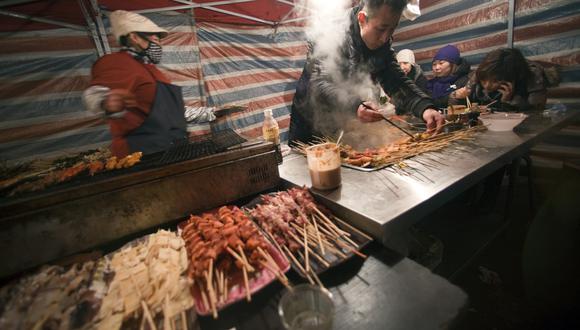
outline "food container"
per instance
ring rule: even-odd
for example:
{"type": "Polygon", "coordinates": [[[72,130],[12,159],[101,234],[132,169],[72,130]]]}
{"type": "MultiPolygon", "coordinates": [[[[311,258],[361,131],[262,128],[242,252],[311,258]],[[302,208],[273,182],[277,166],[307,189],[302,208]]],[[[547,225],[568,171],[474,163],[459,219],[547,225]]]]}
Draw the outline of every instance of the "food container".
{"type": "Polygon", "coordinates": [[[501,113],[498,112],[490,114],[482,114],[479,118],[487,128],[488,130],[493,131],[512,131],[514,127],[520,124],[528,116],[522,113],[501,113]]]}
{"type": "Polygon", "coordinates": [[[339,147],[334,143],[325,143],[311,146],[306,149],[307,160],[313,189],[326,190],[337,188],[341,183],[341,171],[340,173],[341,161],[339,147]]]}

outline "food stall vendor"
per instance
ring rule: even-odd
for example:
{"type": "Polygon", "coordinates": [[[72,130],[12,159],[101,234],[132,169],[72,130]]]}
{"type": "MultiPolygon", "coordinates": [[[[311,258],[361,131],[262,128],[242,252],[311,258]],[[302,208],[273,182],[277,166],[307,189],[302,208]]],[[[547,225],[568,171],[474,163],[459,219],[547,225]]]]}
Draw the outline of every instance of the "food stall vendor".
{"type": "Polygon", "coordinates": [[[167,149],[175,140],[187,137],[187,124],[184,115],[184,103],[180,87],[172,84],[156,66],[160,62],[162,55],[160,40],[169,33],[144,16],[132,12],[117,10],[110,15],[111,26],[115,38],[122,47],[119,52],[103,56],[93,65],[90,86],[83,94],[85,103],[90,111],[104,113],[107,117],[112,137],[111,152],[118,157],[123,157],[133,152],[142,151],[145,155],[167,149]]]}
{"type": "Polygon", "coordinates": [[[399,22],[402,12],[409,1],[403,0],[364,0],[350,11],[347,31],[338,38],[309,43],[308,54],[304,69],[298,83],[293,102],[289,132],[289,142],[310,142],[314,137],[335,136],[344,127],[344,123],[355,117],[363,123],[383,120],[383,116],[377,104],[364,98],[360,90],[370,82],[379,84],[388,95],[395,96],[402,101],[401,106],[424,120],[430,131],[439,131],[444,123],[444,118],[434,107],[431,99],[412,82],[401,70],[396,60],[392,47],[392,36],[399,22]]]}

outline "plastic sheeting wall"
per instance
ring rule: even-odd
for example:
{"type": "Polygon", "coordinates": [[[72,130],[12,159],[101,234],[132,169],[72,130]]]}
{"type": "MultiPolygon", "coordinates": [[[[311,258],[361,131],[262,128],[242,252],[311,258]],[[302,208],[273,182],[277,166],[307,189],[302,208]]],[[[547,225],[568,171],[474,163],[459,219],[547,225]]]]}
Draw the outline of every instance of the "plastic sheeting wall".
{"type": "Polygon", "coordinates": [[[260,28],[252,27],[228,26],[204,23],[199,25],[198,30],[199,43],[208,105],[241,104],[249,106],[246,111],[229,116],[215,124],[219,128],[226,126],[232,127],[243,135],[253,137],[261,135],[261,127],[263,120],[263,110],[271,109],[280,126],[282,140],[287,138],[291,106],[297,83],[305,62],[306,54],[306,45],[303,27],[282,26],[275,29],[266,27],[260,28]]]}
{"type": "MultiPolygon", "coordinates": [[[[209,105],[221,105],[229,103],[248,104],[248,110],[219,120],[215,125],[232,127],[244,135],[258,136],[264,109],[272,109],[282,128],[282,137],[286,138],[290,109],[296,83],[303,66],[306,52],[303,30],[297,27],[259,27],[229,26],[205,23],[196,26],[188,14],[164,13],[148,15],[153,20],[170,31],[170,35],[163,40],[165,52],[161,67],[173,82],[183,87],[186,104],[197,105],[204,100],[209,105]]],[[[91,39],[84,33],[66,29],[56,29],[31,32],[5,33],[0,36],[0,159],[19,160],[52,156],[107,145],[110,138],[105,121],[86,113],[80,95],[89,83],[91,66],[97,58],[91,39]]],[[[395,37],[395,49],[411,48],[416,52],[416,58],[427,73],[431,71],[430,61],[437,49],[448,43],[457,45],[465,57],[476,66],[488,51],[506,45],[508,1],[462,0],[422,0],[421,5],[423,15],[414,22],[402,21],[395,37]]],[[[528,57],[562,65],[562,84],[549,93],[552,102],[580,104],[580,8],[575,1],[517,0],[514,43],[528,57]]],[[[209,130],[209,124],[189,127],[193,134],[209,130]]]]}
{"type": "MultiPolygon", "coordinates": [[[[247,110],[219,120],[215,125],[219,128],[228,126],[249,137],[259,136],[264,109],[270,108],[280,123],[283,139],[287,134],[290,109],[296,82],[304,64],[306,48],[302,29],[290,27],[269,28],[265,27],[222,26],[214,24],[195,25],[190,15],[170,12],[146,15],[171,33],[163,40],[164,53],[160,68],[175,84],[182,87],[186,105],[219,105],[235,103],[248,106],[247,110]]],[[[110,137],[105,120],[90,114],[85,110],[81,97],[82,91],[88,87],[91,67],[97,57],[92,41],[85,33],[66,29],[48,30],[5,34],[0,36],[0,152],[0,160],[21,161],[37,158],[53,157],[109,145],[110,137]]],[[[190,134],[198,134],[210,130],[210,125],[190,125],[190,134]]],[[[119,50],[117,44],[110,38],[113,51],[119,50]]]]}
{"type": "MultiPolygon", "coordinates": [[[[509,2],[505,0],[496,1],[482,0],[445,1],[437,0],[421,0],[422,16],[413,22],[402,21],[395,35],[395,51],[407,48],[415,50],[416,60],[427,74],[431,72],[431,59],[439,48],[447,44],[452,44],[458,47],[463,55],[472,65],[474,70],[488,52],[499,47],[507,47],[507,27],[509,2]]],[[[577,1],[572,0],[560,1],[538,0],[516,0],[516,12],[514,24],[514,46],[520,49],[527,58],[550,62],[561,66],[562,83],[549,91],[550,102],[559,102],[571,104],[580,104],[580,30],[580,7],[577,1]]]]}

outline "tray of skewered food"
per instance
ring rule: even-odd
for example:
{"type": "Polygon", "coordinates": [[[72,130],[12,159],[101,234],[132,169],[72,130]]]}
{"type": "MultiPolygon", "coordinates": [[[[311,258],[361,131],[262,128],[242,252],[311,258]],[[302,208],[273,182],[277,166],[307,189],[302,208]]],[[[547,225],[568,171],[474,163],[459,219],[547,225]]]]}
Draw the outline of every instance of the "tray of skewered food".
{"type": "Polygon", "coordinates": [[[282,250],[291,262],[294,269],[311,283],[323,286],[317,275],[355,256],[367,258],[360,250],[373,240],[372,238],[333,215],[327,208],[316,202],[306,187],[302,188],[293,188],[288,190],[262,196],[257,200],[250,202],[248,211],[254,220],[265,234],[279,250],[282,250]]]}
{"type": "Polygon", "coordinates": [[[417,133],[410,137],[405,137],[397,140],[390,144],[376,148],[367,148],[361,151],[354,148],[348,145],[340,145],[340,151],[343,166],[362,171],[374,171],[394,165],[400,164],[410,158],[429,152],[436,152],[452,146],[452,142],[469,140],[473,139],[474,135],[478,132],[485,130],[485,126],[475,126],[473,127],[467,127],[449,132],[444,132],[434,135],[427,133],[417,133]]]}
{"type": "Polygon", "coordinates": [[[284,285],[289,287],[289,282],[285,275],[291,266],[286,257],[269,242],[258,228],[242,210],[234,206],[224,206],[216,210],[198,215],[193,215],[178,226],[186,246],[189,262],[188,274],[193,281],[192,292],[195,302],[196,311],[200,315],[212,315],[217,318],[219,310],[238,301],[245,299],[251,302],[251,295],[277,279],[284,285]]]}
{"type": "Polygon", "coordinates": [[[108,150],[96,150],[98,151],[83,153],[70,157],[66,157],[52,161],[37,161],[27,166],[18,165],[18,167],[26,169],[18,173],[10,172],[8,168],[2,172],[12,175],[8,176],[0,175],[0,196],[12,197],[28,193],[44,190],[62,183],[68,182],[83,175],[92,177],[99,173],[129,168],[140,162],[142,157],[142,152],[136,152],[120,159],[109,154],[108,150]]]}
{"type": "Polygon", "coordinates": [[[187,277],[188,261],[183,240],[176,233],[162,230],[156,233],[141,237],[127,243],[121,248],[95,260],[88,260],[84,256],[75,264],[65,266],[57,265],[46,265],[5,285],[0,288],[0,300],[2,304],[0,311],[0,324],[2,329],[144,329],[186,329],[195,328],[196,315],[193,309],[194,300],[189,290],[192,281],[187,277]]]}

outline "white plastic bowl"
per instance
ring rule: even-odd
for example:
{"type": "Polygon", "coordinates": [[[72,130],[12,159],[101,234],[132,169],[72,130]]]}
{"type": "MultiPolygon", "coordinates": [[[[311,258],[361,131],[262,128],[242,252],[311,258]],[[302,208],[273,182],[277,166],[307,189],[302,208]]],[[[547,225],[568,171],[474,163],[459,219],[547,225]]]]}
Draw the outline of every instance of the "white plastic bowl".
{"type": "Polygon", "coordinates": [[[528,115],[521,113],[495,113],[491,114],[480,115],[479,119],[481,120],[488,130],[493,131],[511,131],[525,119],[528,115]]]}

